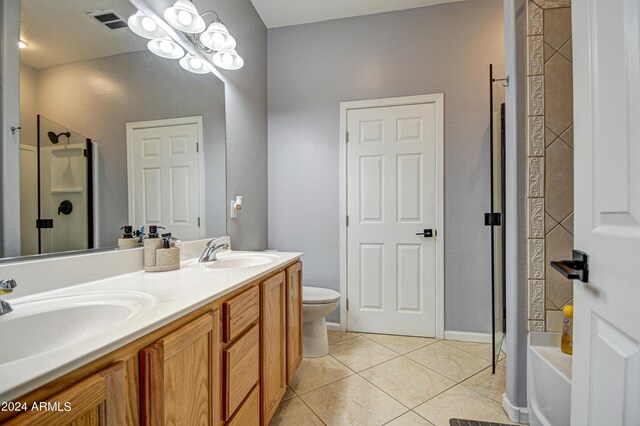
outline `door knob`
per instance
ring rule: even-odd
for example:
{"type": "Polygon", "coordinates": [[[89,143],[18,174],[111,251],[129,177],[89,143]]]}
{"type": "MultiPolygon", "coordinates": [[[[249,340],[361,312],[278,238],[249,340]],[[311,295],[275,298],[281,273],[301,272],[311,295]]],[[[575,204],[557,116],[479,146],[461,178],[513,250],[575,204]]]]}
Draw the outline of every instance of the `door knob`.
{"type": "Polygon", "coordinates": [[[425,237],[426,238],[430,238],[436,236],[437,236],[437,231],[435,231],[431,229],[424,229],[423,232],[419,233],[416,233],[416,235],[425,237]]]}

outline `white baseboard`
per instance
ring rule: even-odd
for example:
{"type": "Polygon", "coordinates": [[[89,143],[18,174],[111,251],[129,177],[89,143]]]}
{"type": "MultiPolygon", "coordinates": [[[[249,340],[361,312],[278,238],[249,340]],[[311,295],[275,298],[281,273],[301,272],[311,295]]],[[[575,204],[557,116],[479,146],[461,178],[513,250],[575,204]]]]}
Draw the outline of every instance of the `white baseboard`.
{"type": "Polygon", "coordinates": [[[487,333],[466,332],[458,331],[445,331],[444,336],[445,340],[449,340],[469,342],[482,343],[492,343],[492,338],[491,334],[487,333]]]}
{"type": "Polygon", "coordinates": [[[340,323],[334,322],[326,322],[327,330],[330,331],[340,331],[341,328],[340,323]]]}
{"type": "Polygon", "coordinates": [[[528,408],[515,406],[509,399],[505,392],[502,396],[502,405],[503,409],[511,421],[519,423],[523,423],[528,424],[529,422],[528,408]]]}

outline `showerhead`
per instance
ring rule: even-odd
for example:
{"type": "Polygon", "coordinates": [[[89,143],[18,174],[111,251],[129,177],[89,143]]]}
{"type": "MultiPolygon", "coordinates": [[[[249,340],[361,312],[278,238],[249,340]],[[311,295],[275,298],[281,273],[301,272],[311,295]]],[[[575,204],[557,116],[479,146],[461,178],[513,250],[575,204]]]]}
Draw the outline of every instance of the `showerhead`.
{"type": "Polygon", "coordinates": [[[60,135],[61,136],[65,136],[68,138],[71,136],[70,132],[64,132],[57,134],[55,132],[49,131],[48,134],[48,136],[52,144],[58,144],[60,135]]]}

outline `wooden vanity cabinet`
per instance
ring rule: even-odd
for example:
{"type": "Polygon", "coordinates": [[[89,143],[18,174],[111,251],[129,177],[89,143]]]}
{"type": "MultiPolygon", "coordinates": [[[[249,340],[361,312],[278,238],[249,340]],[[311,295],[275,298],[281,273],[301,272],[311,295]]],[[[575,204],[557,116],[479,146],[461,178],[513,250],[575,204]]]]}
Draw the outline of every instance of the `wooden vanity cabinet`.
{"type": "Polygon", "coordinates": [[[28,402],[30,407],[35,402],[61,403],[62,411],[29,411],[18,413],[0,412],[0,425],[93,425],[97,426],[144,425],[215,425],[250,426],[267,425],[275,413],[285,393],[287,384],[293,377],[302,360],[302,265],[297,261],[281,268],[197,309],[146,335],[23,396],[19,400],[28,402]],[[71,403],[72,411],[63,411],[65,402],[71,403]]]}
{"type": "Polygon", "coordinates": [[[262,282],[260,286],[261,296],[261,412],[262,425],[267,425],[277,409],[286,391],[286,363],[287,359],[286,342],[286,272],[281,272],[276,275],[262,282]]]}
{"type": "Polygon", "coordinates": [[[286,322],[286,329],[287,333],[286,340],[287,353],[286,360],[287,384],[291,383],[294,376],[303,359],[302,334],[302,263],[298,262],[286,269],[286,297],[287,301],[286,306],[287,311],[286,322]]]}
{"type": "Polygon", "coordinates": [[[126,424],[126,416],[127,392],[125,363],[121,362],[91,376],[38,404],[38,409],[27,411],[1,423],[8,426],[15,426],[22,425],[26,426],[73,425],[102,426],[118,426],[126,424]]]}
{"type": "Polygon", "coordinates": [[[218,309],[201,316],[140,351],[140,384],[141,424],[156,426],[173,424],[206,425],[219,425],[221,417],[220,376],[220,317],[218,309]]]}

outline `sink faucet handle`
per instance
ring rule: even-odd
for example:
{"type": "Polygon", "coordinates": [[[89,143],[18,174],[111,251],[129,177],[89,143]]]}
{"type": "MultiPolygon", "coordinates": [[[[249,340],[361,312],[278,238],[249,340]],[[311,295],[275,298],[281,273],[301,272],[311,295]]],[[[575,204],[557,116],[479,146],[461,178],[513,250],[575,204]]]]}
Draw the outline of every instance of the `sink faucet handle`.
{"type": "Polygon", "coordinates": [[[13,279],[6,279],[1,281],[0,282],[0,294],[12,293],[13,289],[17,287],[17,282],[13,279]]]}

